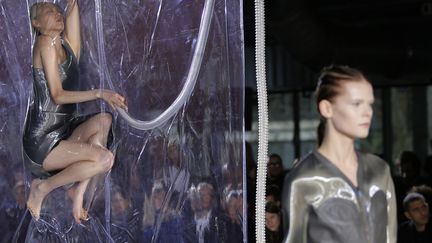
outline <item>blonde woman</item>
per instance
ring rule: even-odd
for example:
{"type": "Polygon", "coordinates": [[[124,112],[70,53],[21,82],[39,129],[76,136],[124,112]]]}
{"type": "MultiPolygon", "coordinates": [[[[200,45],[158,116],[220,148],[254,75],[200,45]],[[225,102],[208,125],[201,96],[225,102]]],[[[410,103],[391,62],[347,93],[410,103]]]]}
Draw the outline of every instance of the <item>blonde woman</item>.
{"type": "Polygon", "coordinates": [[[72,212],[76,222],[80,223],[82,219],[87,219],[87,212],[82,207],[84,194],[90,179],[111,169],[114,161],[114,156],[106,147],[107,139],[111,124],[111,114],[101,113],[88,118],[76,117],[76,103],[101,99],[110,104],[113,109],[117,107],[127,108],[124,97],[110,90],[101,90],[77,91],[79,74],[78,63],[80,57],[81,41],[78,3],[74,0],[69,0],[65,18],[57,5],[45,2],[35,3],[30,10],[31,23],[37,34],[33,50],[32,62],[34,95],[32,104],[28,110],[23,138],[23,146],[26,165],[37,179],[32,180],[27,206],[35,220],[39,219],[44,198],[53,190],[61,186],[73,183],[77,184],[68,191],[73,201],[73,207],[72,212]]]}

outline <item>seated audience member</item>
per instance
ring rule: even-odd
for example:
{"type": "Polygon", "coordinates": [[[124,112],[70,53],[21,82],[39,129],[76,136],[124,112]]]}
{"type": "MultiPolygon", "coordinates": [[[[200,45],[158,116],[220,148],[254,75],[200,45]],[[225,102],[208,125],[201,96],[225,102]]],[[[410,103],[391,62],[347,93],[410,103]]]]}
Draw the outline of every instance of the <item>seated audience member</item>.
{"type": "Polygon", "coordinates": [[[115,185],[112,189],[111,214],[111,235],[114,242],[133,242],[137,240],[140,236],[140,216],[138,209],[133,208],[129,197],[119,186],[115,185]]]}
{"type": "Polygon", "coordinates": [[[173,141],[168,144],[167,154],[167,158],[169,165],[166,172],[166,176],[168,177],[166,181],[168,187],[172,187],[173,190],[179,195],[184,195],[188,188],[189,188],[190,174],[186,165],[187,161],[185,161],[187,151],[181,149],[177,141],[173,141]],[[184,153],[182,157],[181,153],[184,153]]]}
{"type": "Polygon", "coordinates": [[[266,184],[269,185],[276,185],[280,188],[282,188],[284,182],[285,172],[283,166],[283,162],[281,157],[277,154],[271,154],[269,157],[267,165],[268,171],[267,176],[267,180],[266,184]]]}
{"type": "Polygon", "coordinates": [[[266,189],[266,202],[271,202],[275,203],[279,208],[281,204],[281,191],[279,187],[275,185],[269,185],[266,189]]]}
{"type": "Polygon", "coordinates": [[[243,242],[243,234],[242,230],[243,216],[242,212],[243,210],[243,196],[242,191],[238,190],[230,190],[227,194],[223,203],[224,214],[221,217],[220,224],[222,225],[218,226],[224,230],[219,237],[221,242],[243,242]]]}
{"type": "Polygon", "coordinates": [[[429,207],[424,198],[421,194],[417,193],[409,193],[403,201],[403,205],[405,213],[405,216],[410,220],[403,223],[399,226],[398,233],[398,243],[428,243],[432,242],[432,227],[429,223],[429,207]]]}
{"type": "Polygon", "coordinates": [[[143,232],[143,239],[139,242],[148,242],[169,243],[174,242],[183,243],[184,241],[182,235],[183,231],[182,222],[177,212],[173,209],[167,194],[168,192],[166,186],[160,181],[155,181],[152,190],[150,198],[149,199],[146,195],[144,203],[143,232]]]}
{"type": "Polygon", "coordinates": [[[273,202],[267,202],[266,204],[265,213],[266,243],[278,243],[282,242],[283,238],[282,228],[280,207],[273,202]]]}
{"type": "Polygon", "coordinates": [[[424,197],[426,202],[428,205],[432,205],[432,188],[429,186],[425,185],[421,185],[419,186],[415,186],[410,189],[408,193],[415,192],[420,194],[424,197]]]}
{"type": "Polygon", "coordinates": [[[417,185],[427,184],[425,177],[421,176],[421,161],[415,153],[411,151],[402,151],[399,157],[396,161],[396,165],[399,165],[400,169],[400,176],[393,177],[397,202],[397,218],[399,224],[406,220],[404,210],[402,206],[404,197],[413,186],[419,186],[417,185]]]}
{"type": "Polygon", "coordinates": [[[216,243],[223,242],[220,237],[223,236],[226,229],[222,227],[223,224],[217,208],[217,202],[214,187],[210,183],[204,182],[200,182],[196,188],[192,186],[189,192],[189,199],[193,213],[192,220],[186,226],[186,242],[191,243],[216,243]]]}
{"type": "Polygon", "coordinates": [[[243,200],[241,192],[240,192],[236,190],[231,190],[226,196],[224,203],[224,208],[226,215],[227,215],[230,222],[237,225],[241,225],[243,220],[242,213],[242,204],[243,200]]]}
{"type": "Polygon", "coordinates": [[[413,186],[424,184],[428,183],[427,179],[423,176],[421,174],[421,162],[419,158],[414,152],[410,151],[403,151],[400,156],[399,159],[401,173],[403,180],[403,182],[407,188],[411,188],[413,186]]]}

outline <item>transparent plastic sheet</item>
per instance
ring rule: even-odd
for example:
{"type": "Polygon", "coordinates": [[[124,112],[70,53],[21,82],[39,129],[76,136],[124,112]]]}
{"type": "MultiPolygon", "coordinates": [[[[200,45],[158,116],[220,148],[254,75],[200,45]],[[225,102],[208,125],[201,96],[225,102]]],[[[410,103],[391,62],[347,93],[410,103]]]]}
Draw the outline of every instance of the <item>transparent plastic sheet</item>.
{"type": "MultiPolygon", "coordinates": [[[[33,40],[28,14],[29,8],[35,1],[0,0],[1,61],[0,66],[0,155],[1,191],[3,195],[0,206],[2,222],[9,222],[1,225],[2,242],[243,242],[244,223],[243,176],[243,98],[244,75],[241,1],[214,1],[208,35],[193,90],[179,109],[164,123],[153,128],[141,130],[130,126],[118,113],[114,113],[112,150],[115,154],[115,163],[110,173],[93,180],[85,195],[84,206],[89,211],[90,219],[80,225],[75,224],[71,212],[71,203],[66,194],[67,187],[61,187],[50,193],[44,201],[40,221],[33,221],[25,207],[31,176],[23,167],[22,146],[23,125],[32,93],[31,49],[33,40]]],[[[169,108],[176,100],[187,82],[194,59],[206,1],[107,1],[79,1],[81,19],[82,53],[80,60],[80,89],[105,88],[114,90],[125,96],[128,103],[130,118],[141,121],[152,121],[169,108]]],[[[79,105],[79,110],[82,115],[110,110],[104,102],[87,102],[79,105]]],[[[56,1],[61,9],[65,9],[67,1],[56,1]]]]}

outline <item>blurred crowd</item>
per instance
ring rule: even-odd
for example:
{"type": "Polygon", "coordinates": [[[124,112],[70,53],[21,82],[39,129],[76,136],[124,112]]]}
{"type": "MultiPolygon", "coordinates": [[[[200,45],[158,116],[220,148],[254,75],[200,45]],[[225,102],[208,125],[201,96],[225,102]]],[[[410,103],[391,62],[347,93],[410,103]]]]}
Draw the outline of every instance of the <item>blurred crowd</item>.
{"type": "MultiPolygon", "coordinates": [[[[188,162],[177,144],[169,144],[164,162],[156,163],[148,158],[144,158],[148,163],[117,163],[111,174],[110,201],[110,233],[114,242],[192,242],[196,243],[213,242],[243,242],[243,226],[246,225],[248,242],[255,242],[255,213],[256,163],[254,162],[250,146],[246,145],[246,179],[247,195],[243,194],[243,170],[241,164],[221,163],[214,167],[211,176],[199,176],[189,169],[188,162]],[[247,214],[245,219],[243,214],[244,210],[247,214]]],[[[413,151],[403,151],[395,162],[393,168],[393,178],[395,186],[398,210],[398,242],[432,242],[432,230],[429,207],[432,202],[432,155],[422,162],[413,151]]],[[[25,206],[28,182],[25,178],[25,171],[21,165],[4,163],[8,159],[2,156],[0,166],[0,190],[2,194],[0,201],[0,219],[3,223],[0,228],[1,242],[10,242],[18,228],[24,232],[31,219],[25,206]]],[[[283,159],[277,154],[270,154],[267,165],[266,196],[266,242],[274,243],[283,241],[281,210],[281,194],[284,184],[284,179],[291,170],[284,168],[283,159]]],[[[97,195],[90,211],[90,216],[103,221],[107,217],[104,207],[105,196],[97,195]]],[[[133,160],[133,154],[130,158],[122,158],[133,160]]],[[[161,153],[157,148],[155,153],[161,153]]],[[[154,152],[149,155],[155,156],[154,152]]]]}

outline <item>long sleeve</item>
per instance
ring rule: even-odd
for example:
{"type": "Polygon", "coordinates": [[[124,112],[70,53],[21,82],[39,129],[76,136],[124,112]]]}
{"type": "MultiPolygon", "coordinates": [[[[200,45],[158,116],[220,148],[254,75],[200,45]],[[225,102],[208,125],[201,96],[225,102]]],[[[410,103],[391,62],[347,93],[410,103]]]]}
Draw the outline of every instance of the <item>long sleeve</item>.
{"type": "Polygon", "coordinates": [[[295,182],[283,185],[289,189],[284,193],[283,198],[283,212],[284,232],[285,236],[284,241],[286,243],[306,243],[306,236],[308,215],[308,205],[303,197],[304,193],[308,191],[306,187],[307,187],[307,182],[306,184],[299,181],[293,181],[295,182]]]}
{"type": "Polygon", "coordinates": [[[386,171],[387,183],[387,200],[388,206],[387,204],[388,215],[387,236],[387,242],[390,243],[395,243],[397,239],[397,215],[396,198],[393,180],[392,180],[389,167],[388,166],[386,171]]]}
{"type": "Polygon", "coordinates": [[[314,152],[303,160],[290,174],[285,182],[282,196],[285,243],[319,243],[323,242],[344,243],[362,243],[366,242],[381,243],[396,243],[396,207],[394,189],[388,165],[378,157],[367,154],[359,154],[358,180],[359,186],[355,187],[335,165],[317,152],[314,152]]]}

